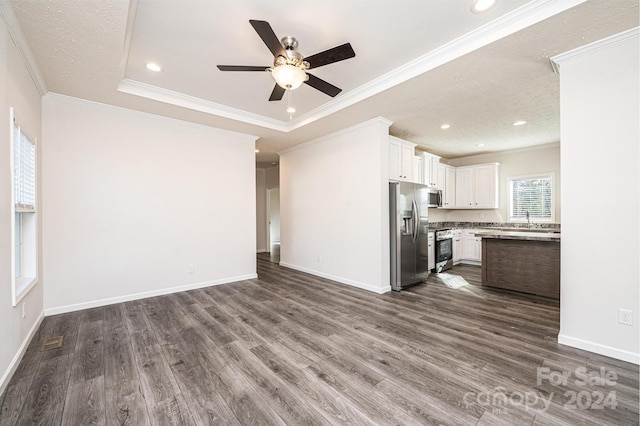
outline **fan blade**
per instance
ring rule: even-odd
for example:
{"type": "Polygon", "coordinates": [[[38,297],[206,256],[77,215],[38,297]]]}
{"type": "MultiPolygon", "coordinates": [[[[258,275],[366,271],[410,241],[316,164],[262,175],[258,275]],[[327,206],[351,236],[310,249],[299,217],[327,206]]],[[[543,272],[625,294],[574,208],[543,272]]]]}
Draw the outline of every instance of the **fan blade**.
{"type": "Polygon", "coordinates": [[[269,101],[279,101],[282,99],[285,92],[285,89],[280,86],[276,83],[275,86],[273,90],[269,99],[269,101]]]}
{"type": "Polygon", "coordinates": [[[349,42],[344,44],[304,58],[310,65],[310,69],[315,68],[354,57],[355,57],[355,53],[349,42]]]}
{"type": "Polygon", "coordinates": [[[332,97],[334,97],[343,90],[323,80],[308,73],[309,79],[305,83],[314,88],[332,97]]]}
{"type": "Polygon", "coordinates": [[[217,65],[217,68],[222,71],[265,71],[270,67],[268,66],[248,66],[226,65],[217,65]]]}
{"type": "Polygon", "coordinates": [[[282,56],[286,58],[288,57],[282,45],[268,22],[264,21],[256,20],[249,20],[250,23],[263,41],[275,57],[282,56]]]}

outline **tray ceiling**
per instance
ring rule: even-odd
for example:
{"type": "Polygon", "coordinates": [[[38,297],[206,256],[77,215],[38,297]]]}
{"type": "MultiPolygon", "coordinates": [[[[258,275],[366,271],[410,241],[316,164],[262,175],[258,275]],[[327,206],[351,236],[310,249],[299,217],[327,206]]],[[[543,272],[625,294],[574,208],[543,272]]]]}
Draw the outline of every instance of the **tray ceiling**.
{"type": "Polygon", "coordinates": [[[581,0],[499,0],[492,10],[481,15],[470,12],[471,0],[322,1],[302,0],[285,4],[279,0],[153,1],[121,1],[83,2],[60,0],[54,2],[11,0],[11,5],[49,91],[259,136],[259,161],[271,162],[277,151],[373,117],[385,116],[394,122],[390,132],[418,143],[422,148],[449,158],[481,152],[527,147],[559,141],[559,78],[550,67],[549,57],[639,25],[637,0],[606,0],[585,2],[581,0]],[[268,20],[278,37],[296,36],[301,54],[310,55],[350,41],[357,57],[316,69],[312,73],[344,90],[334,99],[306,85],[292,92],[296,113],[292,118],[286,111],[287,97],[278,103],[267,101],[275,83],[268,72],[220,72],[215,65],[272,65],[272,55],[249,23],[249,19],[268,20]],[[155,74],[144,68],[147,62],[159,63],[163,71],[155,74]],[[528,124],[515,129],[510,123],[521,118],[528,124]],[[439,126],[446,121],[452,127],[444,133],[439,126]]]}

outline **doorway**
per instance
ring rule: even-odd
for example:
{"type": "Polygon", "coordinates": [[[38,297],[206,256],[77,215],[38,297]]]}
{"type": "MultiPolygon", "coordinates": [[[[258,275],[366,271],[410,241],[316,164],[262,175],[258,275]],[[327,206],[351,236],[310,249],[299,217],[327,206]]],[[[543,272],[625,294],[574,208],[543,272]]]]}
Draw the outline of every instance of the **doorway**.
{"type": "Polygon", "coordinates": [[[280,199],[279,188],[271,188],[266,190],[267,192],[267,242],[271,261],[278,263],[280,259],[280,199]]]}

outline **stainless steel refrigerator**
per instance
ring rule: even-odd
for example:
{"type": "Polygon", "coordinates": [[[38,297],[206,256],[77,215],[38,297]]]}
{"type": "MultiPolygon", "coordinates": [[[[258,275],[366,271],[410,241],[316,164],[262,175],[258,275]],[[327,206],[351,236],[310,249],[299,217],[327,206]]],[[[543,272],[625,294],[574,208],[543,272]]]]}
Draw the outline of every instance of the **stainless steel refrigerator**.
{"type": "Polygon", "coordinates": [[[390,281],[393,290],[399,291],[409,286],[424,282],[429,275],[428,260],[428,186],[406,182],[389,182],[390,217],[390,264],[391,268],[390,281]]]}

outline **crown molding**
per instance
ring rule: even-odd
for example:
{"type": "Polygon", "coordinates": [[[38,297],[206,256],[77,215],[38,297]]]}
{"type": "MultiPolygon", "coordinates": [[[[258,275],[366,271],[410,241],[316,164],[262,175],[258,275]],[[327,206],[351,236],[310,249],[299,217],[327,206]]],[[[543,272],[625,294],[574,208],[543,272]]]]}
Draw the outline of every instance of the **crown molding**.
{"type": "Polygon", "coordinates": [[[125,78],[126,68],[127,67],[130,48],[133,31],[138,4],[138,0],[129,0],[129,6],[127,16],[127,20],[125,32],[124,37],[123,54],[121,58],[119,72],[119,80],[121,81],[125,78]]]}
{"type": "Polygon", "coordinates": [[[231,119],[283,132],[288,132],[289,130],[285,122],[256,114],[247,112],[239,109],[216,103],[192,96],[129,79],[122,79],[118,86],[118,91],[135,95],[162,102],[231,119]]]}
{"type": "MultiPolygon", "coordinates": [[[[287,133],[305,126],[339,111],[453,60],[525,28],[580,4],[587,0],[534,0],[468,33],[373,80],[289,121],[281,121],[184,94],[124,78],[118,86],[118,90],[124,92],[191,109],[287,133]]],[[[128,45],[123,55],[128,58],[128,45]]]]}
{"type": "Polygon", "coordinates": [[[638,38],[640,35],[640,27],[636,27],[588,44],[550,58],[551,65],[554,71],[559,74],[560,72],[561,63],[574,59],[581,56],[593,53],[593,52],[633,38],[638,38]]]}
{"type": "Polygon", "coordinates": [[[290,121],[288,127],[292,130],[304,126],[379,93],[411,79],[511,34],[582,3],[587,0],[540,0],[531,2],[442,46],[395,69],[386,74],[315,109],[301,115],[290,121]]]}
{"type": "Polygon", "coordinates": [[[40,71],[37,63],[23,33],[19,22],[9,1],[0,1],[0,14],[4,19],[8,32],[36,87],[42,97],[48,92],[45,81],[40,71]]]}
{"type": "Polygon", "coordinates": [[[161,115],[146,112],[138,110],[94,101],[53,92],[48,92],[44,98],[57,98],[66,102],[72,103],[84,106],[89,106],[100,109],[135,114],[140,116],[189,128],[204,130],[216,133],[223,135],[236,137],[254,142],[259,138],[259,136],[233,131],[220,128],[178,119],[161,115]]]}

